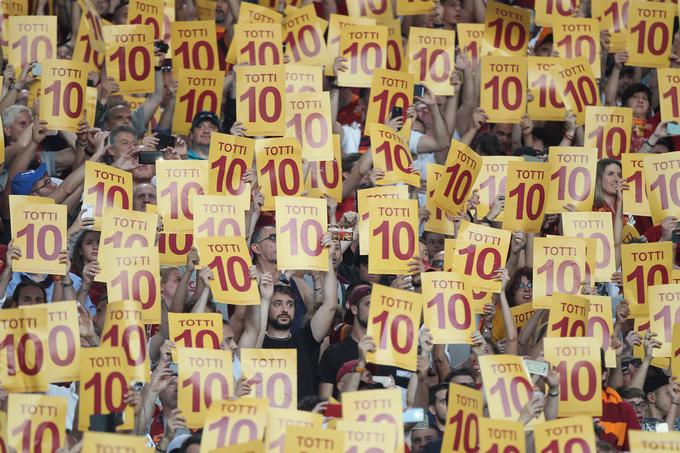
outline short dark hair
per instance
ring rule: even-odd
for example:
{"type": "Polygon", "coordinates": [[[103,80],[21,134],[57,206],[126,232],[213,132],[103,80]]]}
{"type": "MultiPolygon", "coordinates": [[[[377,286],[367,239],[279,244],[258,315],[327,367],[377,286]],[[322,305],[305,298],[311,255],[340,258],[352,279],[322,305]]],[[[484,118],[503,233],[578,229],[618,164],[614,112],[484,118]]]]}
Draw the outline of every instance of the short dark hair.
{"type": "Polygon", "coordinates": [[[622,95],[622,106],[626,107],[629,99],[633,96],[638,93],[645,93],[647,96],[649,101],[651,102],[653,95],[652,90],[647,86],[641,83],[637,83],[632,85],[625,90],[622,95]]]}
{"type": "Polygon", "coordinates": [[[312,395],[302,398],[298,403],[298,410],[303,411],[311,412],[318,404],[327,400],[327,399],[322,397],[318,395],[312,395]]]}
{"type": "Polygon", "coordinates": [[[641,399],[645,400],[646,396],[643,390],[638,388],[633,387],[629,387],[621,391],[620,394],[623,399],[641,398],[641,399]]]}
{"type": "Polygon", "coordinates": [[[39,288],[43,295],[43,299],[47,302],[47,297],[46,292],[43,286],[31,280],[27,280],[19,283],[16,287],[12,295],[12,300],[18,305],[19,298],[21,293],[25,288],[34,287],[39,288]]]}
{"type": "Polygon", "coordinates": [[[477,135],[477,137],[473,140],[472,147],[479,154],[483,156],[495,156],[502,155],[500,143],[496,135],[492,133],[485,132],[477,135]]]}
{"type": "Polygon", "coordinates": [[[445,383],[440,383],[430,387],[429,391],[428,404],[431,405],[435,405],[436,403],[436,396],[439,391],[444,390],[447,392],[446,397],[448,400],[448,393],[449,383],[447,382],[443,382],[445,383]]]}
{"type": "Polygon", "coordinates": [[[446,377],[444,381],[448,383],[452,381],[454,377],[461,376],[468,376],[472,378],[474,381],[475,377],[475,376],[472,370],[468,367],[462,367],[452,370],[446,377]]]}
{"type": "Polygon", "coordinates": [[[129,133],[135,137],[136,137],[136,135],[134,129],[129,126],[125,125],[121,125],[116,127],[110,132],[109,137],[109,141],[111,145],[111,146],[115,146],[116,138],[119,134],[124,133],[129,133]]]}
{"type": "Polygon", "coordinates": [[[273,294],[278,293],[290,296],[294,301],[296,295],[293,289],[289,286],[282,285],[276,284],[273,289],[273,294]]]}
{"type": "Polygon", "coordinates": [[[523,276],[527,278],[531,283],[533,278],[533,273],[532,268],[524,267],[517,270],[510,281],[505,291],[506,297],[510,306],[512,307],[516,306],[516,302],[514,299],[514,294],[517,290],[521,281],[521,277],[523,276]]]}
{"type": "Polygon", "coordinates": [[[180,453],[186,453],[186,452],[190,446],[195,445],[200,445],[201,443],[201,434],[199,433],[195,433],[197,434],[193,434],[183,442],[179,450],[180,453]]]}

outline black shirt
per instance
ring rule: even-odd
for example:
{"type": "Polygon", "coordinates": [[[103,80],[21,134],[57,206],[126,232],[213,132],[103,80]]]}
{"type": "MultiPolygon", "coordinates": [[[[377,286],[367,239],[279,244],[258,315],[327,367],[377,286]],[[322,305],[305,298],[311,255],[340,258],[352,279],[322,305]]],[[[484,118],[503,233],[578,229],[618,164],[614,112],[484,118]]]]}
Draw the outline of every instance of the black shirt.
{"type": "Polygon", "coordinates": [[[271,338],[265,334],[263,345],[264,349],[297,349],[297,387],[298,401],[307,396],[318,394],[317,367],[319,355],[319,349],[320,343],[316,341],[313,335],[310,323],[307,323],[304,327],[291,333],[291,337],[287,339],[281,339],[271,338]]]}

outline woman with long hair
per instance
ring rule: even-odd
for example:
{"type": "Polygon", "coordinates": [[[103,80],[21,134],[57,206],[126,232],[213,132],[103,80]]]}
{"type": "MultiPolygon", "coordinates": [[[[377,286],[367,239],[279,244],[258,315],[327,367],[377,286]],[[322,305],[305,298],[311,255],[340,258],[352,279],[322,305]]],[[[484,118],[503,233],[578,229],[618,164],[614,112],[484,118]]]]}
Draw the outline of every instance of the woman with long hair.
{"type": "Polygon", "coordinates": [[[601,159],[597,165],[594,197],[593,210],[599,212],[608,212],[612,214],[613,218],[613,231],[615,247],[616,265],[618,270],[621,263],[620,252],[620,248],[622,237],[622,231],[623,227],[627,222],[623,212],[623,190],[628,189],[628,183],[622,178],[622,167],[620,161],[612,159],[601,159]]]}

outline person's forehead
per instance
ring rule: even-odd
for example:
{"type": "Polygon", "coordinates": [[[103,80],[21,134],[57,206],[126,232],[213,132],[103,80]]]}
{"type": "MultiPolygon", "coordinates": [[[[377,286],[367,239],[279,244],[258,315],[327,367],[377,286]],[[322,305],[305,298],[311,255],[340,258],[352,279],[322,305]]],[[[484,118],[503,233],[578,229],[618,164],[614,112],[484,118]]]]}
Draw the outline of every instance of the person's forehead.
{"type": "Polygon", "coordinates": [[[139,196],[139,194],[143,194],[143,195],[151,193],[155,193],[155,188],[152,186],[147,184],[137,187],[136,192],[139,196]]]}
{"type": "Polygon", "coordinates": [[[26,286],[28,287],[24,287],[21,291],[21,296],[24,297],[30,296],[34,297],[38,296],[42,297],[42,291],[38,288],[34,286],[26,286]]]}
{"type": "Polygon", "coordinates": [[[287,294],[280,292],[274,292],[273,296],[272,297],[272,302],[277,301],[287,301],[291,302],[294,301],[293,297],[288,294],[287,294]]]}
{"type": "Polygon", "coordinates": [[[198,127],[218,127],[210,120],[206,120],[208,119],[201,121],[198,125],[198,127]]]}

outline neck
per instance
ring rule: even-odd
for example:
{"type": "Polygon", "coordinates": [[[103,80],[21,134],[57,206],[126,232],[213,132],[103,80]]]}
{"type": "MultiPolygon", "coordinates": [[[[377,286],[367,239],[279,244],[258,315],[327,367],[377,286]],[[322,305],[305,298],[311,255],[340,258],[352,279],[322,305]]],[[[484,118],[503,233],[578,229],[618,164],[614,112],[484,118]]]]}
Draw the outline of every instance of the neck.
{"type": "Polygon", "coordinates": [[[275,281],[279,274],[276,267],[276,263],[273,263],[265,259],[261,256],[259,256],[257,266],[258,270],[262,272],[271,273],[275,277],[275,281]]]}
{"type": "Polygon", "coordinates": [[[366,334],[366,328],[364,327],[355,319],[352,325],[351,335],[354,340],[358,343],[366,334]]]}
{"type": "Polygon", "coordinates": [[[209,155],[209,146],[197,144],[192,144],[192,149],[198,154],[204,157],[208,157],[209,155]]]}
{"type": "Polygon", "coordinates": [[[665,421],[666,414],[664,413],[654,405],[650,405],[649,408],[649,413],[650,417],[665,421]]]}
{"type": "Polygon", "coordinates": [[[604,194],[604,199],[607,204],[614,210],[616,209],[616,195],[604,194]]]}
{"type": "Polygon", "coordinates": [[[291,336],[290,329],[277,329],[273,327],[268,322],[267,326],[266,335],[270,337],[270,338],[281,339],[286,339],[290,337],[291,336]]]}

